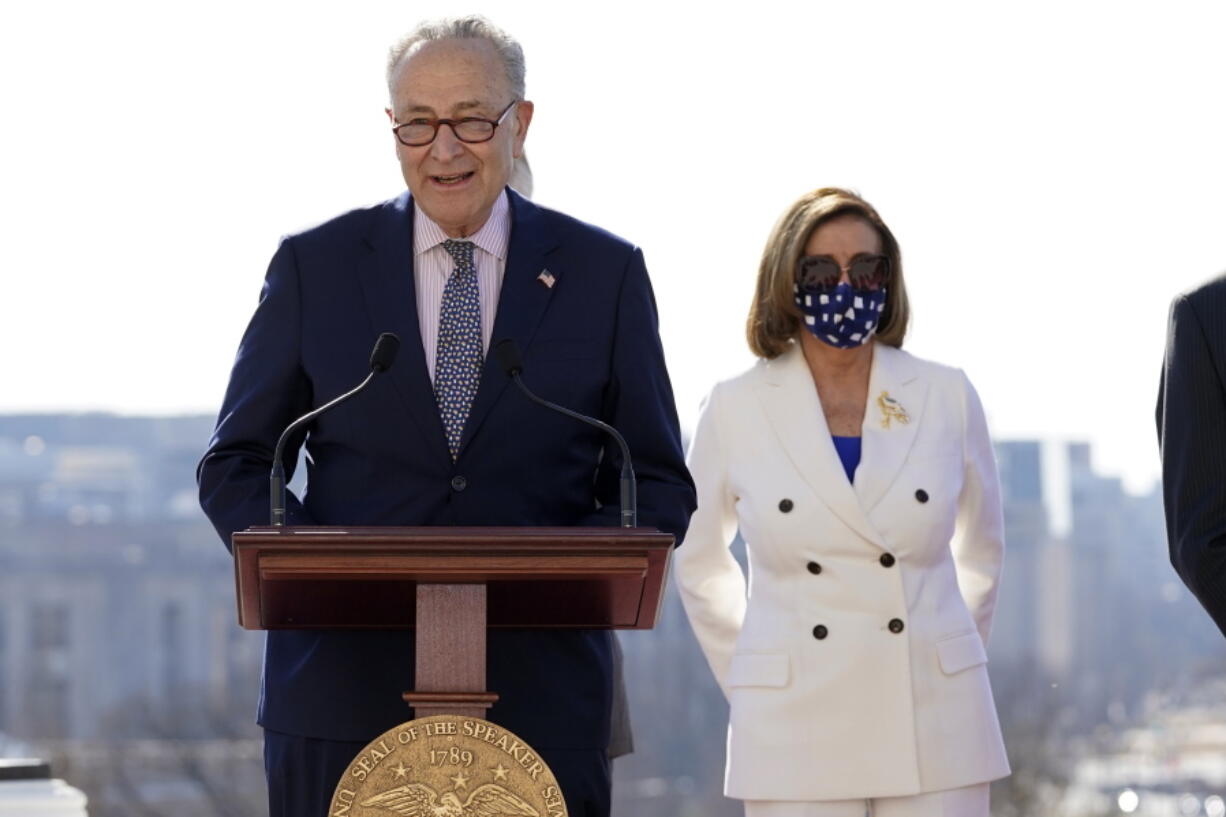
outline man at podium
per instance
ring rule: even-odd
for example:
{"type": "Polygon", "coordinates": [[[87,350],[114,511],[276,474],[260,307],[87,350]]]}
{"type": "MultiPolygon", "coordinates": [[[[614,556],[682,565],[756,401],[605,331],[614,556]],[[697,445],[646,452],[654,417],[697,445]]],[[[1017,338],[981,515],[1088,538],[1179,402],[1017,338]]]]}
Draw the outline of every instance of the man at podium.
{"type": "MultiPolygon", "coordinates": [[[[635,461],[641,523],[681,537],[696,501],[683,459],[677,418],[658,334],[654,300],[641,251],[617,236],[525,200],[507,186],[515,159],[521,156],[534,105],[524,97],[524,54],[513,39],[480,17],[424,23],[391,51],[388,72],[391,128],[407,191],[393,200],[346,214],[282,241],[268,269],[258,307],[242,339],[213,439],[198,468],[201,503],[222,538],[268,521],[268,478],[277,437],[292,420],[344,392],[363,377],[374,338],[389,330],[403,339],[398,361],[363,393],[318,418],[306,436],[307,487],[302,497],[288,496],[286,523],[292,525],[481,526],[617,525],[619,456],[600,431],[532,404],[512,386],[489,352],[492,341],[513,337],[523,352],[525,382],[542,397],[605,421],[624,433],[635,461]]],[[[369,740],[410,716],[400,695],[413,678],[413,641],[402,631],[269,631],[258,719],[263,728],[272,817],[323,817],[340,773],[369,740]]],[[[528,741],[544,757],[564,790],[571,816],[608,815],[610,710],[614,687],[611,634],[606,631],[494,630],[488,635],[488,687],[501,696],[487,716],[528,741]]],[[[303,439],[292,439],[284,459],[291,470],[303,439]]]]}

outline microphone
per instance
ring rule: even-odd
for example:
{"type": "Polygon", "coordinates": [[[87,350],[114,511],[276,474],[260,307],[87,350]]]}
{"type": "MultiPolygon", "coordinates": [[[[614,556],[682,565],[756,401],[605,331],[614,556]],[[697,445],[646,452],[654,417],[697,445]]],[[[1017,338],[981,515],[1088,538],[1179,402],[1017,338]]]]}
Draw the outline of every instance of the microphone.
{"type": "Polygon", "coordinates": [[[389,370],[393,365],[400,346],[400,340],[394,333],[386,332],[379,335],[370,357],[370,372],[358,386],[300,417],[284,430],[277,442],[270,477],[270,525],[284,527],[286,507],[286,482],[282,460],[285,446],[290,436],[322,414],[361,392],[372,380],[375,375],[389,370]]]}
{"type": "Polygon", "coordinates": [[[394,333],[386,332],[380,334],[372,351],[369,363],[371,370],[376,373],[380,373],[388,371],[394,363],[400,347],[400,340],[394,333]]]}
{"type": "Polygon", "coordinates": [[[522,358],[516,341],[510,337],[495,343],[494,350],[500,366],[526,396],[535,403],[601,429],[609,434],[616,440],[621,452],[622,464],[620,482],[621,528],[633,528],[637,526],[637,505],[636,482],[629,450],[624,438],[616,429],[600,420],[582,414],[540,398],[528,389],[520,376],[523,370],[522,358]]]}

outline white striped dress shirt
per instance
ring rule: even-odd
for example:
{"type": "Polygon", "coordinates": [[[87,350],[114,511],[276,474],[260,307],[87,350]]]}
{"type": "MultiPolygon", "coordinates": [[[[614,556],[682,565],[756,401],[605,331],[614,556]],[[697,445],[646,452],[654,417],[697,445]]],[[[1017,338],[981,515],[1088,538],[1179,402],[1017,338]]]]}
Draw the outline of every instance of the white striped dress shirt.
{"type": "MultiPolygon", "coordinates": [[[[423,348],[431,382],[434,382],[440,311],[444,289],[456,263],[441,244],[450,237],[415,204],[414,223],[414,271],[417,306],[423,348]]],[[[475,233],[462,239],[475,243],[474,260],[477,269],[483,353],[488,353],[504,273],[511,226],[509,205],[505,191],[497,199],[485,224],[475,233]]]]}

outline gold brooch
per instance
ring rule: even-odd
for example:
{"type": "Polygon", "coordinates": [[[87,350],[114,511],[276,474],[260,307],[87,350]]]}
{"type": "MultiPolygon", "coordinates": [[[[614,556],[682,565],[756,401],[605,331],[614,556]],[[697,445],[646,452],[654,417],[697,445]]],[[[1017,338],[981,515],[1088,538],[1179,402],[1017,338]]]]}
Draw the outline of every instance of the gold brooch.
{"type": "Polygon", "coordinates": [[[884,391],[877,397],[877,403],[883,415],[881,423],[883,428],[890,429],[891,420],[896,420],[901,424],[908,424],[910,419],[904,407],[896,400],[889,395],[888,391],[884,391]]]}

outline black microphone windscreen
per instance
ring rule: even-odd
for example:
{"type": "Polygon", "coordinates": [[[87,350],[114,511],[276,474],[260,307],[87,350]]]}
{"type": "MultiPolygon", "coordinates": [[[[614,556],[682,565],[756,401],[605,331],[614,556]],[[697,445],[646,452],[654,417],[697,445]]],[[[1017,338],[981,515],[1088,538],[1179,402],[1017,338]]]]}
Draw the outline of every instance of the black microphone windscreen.
{"type": "Polygon", "coordinates": [[[370,358],[370,368],[377,372],[384,372],[391,368],[395,361],[400,345],[400,339],[394,333],[386,332],[379,335],[370,358]]]}
{"type": "Polygon", "coordinates": [[[500,366],[508,376],[512,377],[521,373],[523,369],[522,361],[519,348],[515,340],[511,338],[507,338],[498,342],[495,346],[495,353],[500,366]]]}

